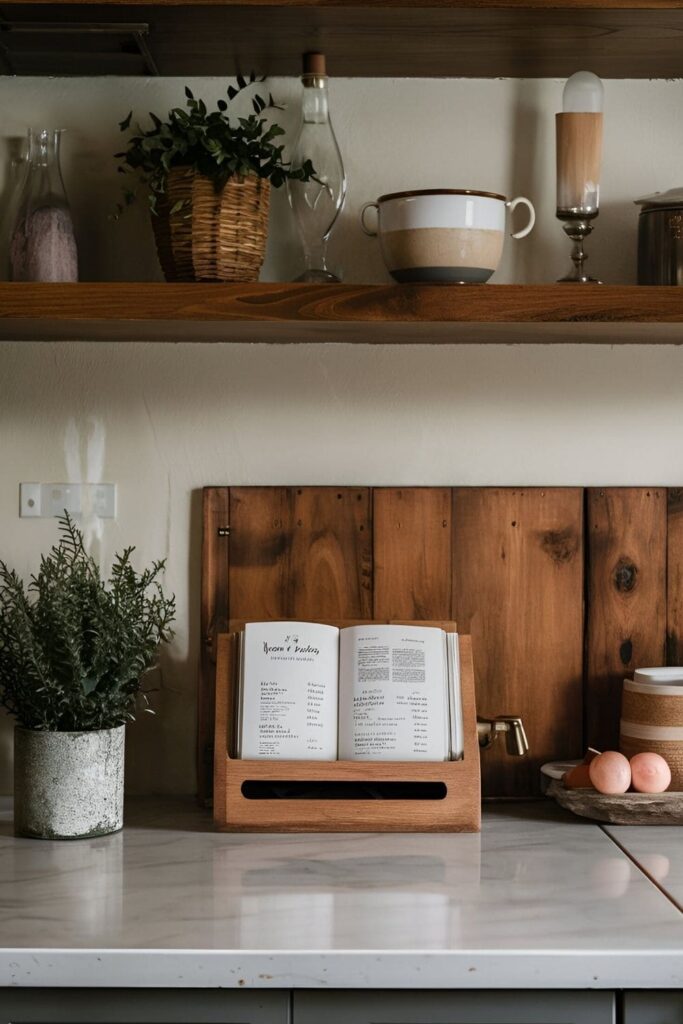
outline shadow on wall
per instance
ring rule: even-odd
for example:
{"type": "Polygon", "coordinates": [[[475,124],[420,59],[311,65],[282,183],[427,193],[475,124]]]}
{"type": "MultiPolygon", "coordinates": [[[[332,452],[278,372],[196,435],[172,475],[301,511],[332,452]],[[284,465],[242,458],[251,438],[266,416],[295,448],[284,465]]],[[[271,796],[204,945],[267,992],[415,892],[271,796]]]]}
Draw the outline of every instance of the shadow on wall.
{"type": "Polygon", "coordinates": [[[0,140],[0,163],[2,167],[2,189],[0,193],[0,270],[0,280],[8,280],[10,276],[9,251],[11,236],[27,165],[28,146],[26,136],[10,136],[0,140]]]}
{"type": "MultiPolygon", "coordinates": [[[[538,218],[544,205],[543,168],[539,155],[542,118],[547,117],[547,105],[541,102],[538,82],[533,80],[521,80],[516,83],[515,107],[512,128],[511,164],[509,177],[512,191],[508,199],[522,194],[533,202],[538,218]]],[[[508,238],[506,244],[514,246],[514,281],[521,282],[533,280],[535,276],[534,255],[539,245],[520,245],[508,238]]],[[[518,224],[509,222],[508,233],[518,229],[518,224]]],[[[538,233],[538,227],[532,234],[531,238],[537,241],[538,233]]]]}
{"type": "Polygon", "coordinates": [[[144,700],[139,701],[136,721],[128,727],[126,739],[126,791],[143,795],[169,793],[169,775],[175,776],[175,792],[196,794],[195,758],[193,753],[191,778],[177,778],[177,770],[184,771],[186,766],[185,741],[189,735],[196,736],[196,694],[201,655],[200,614],[202,527],[202,490],[195,489],[190,492],[190,531],[187,566],[187,585],[181,589],[187,593],[187,621],[181,624],[188,637],[187,655],[183,658],[178,657],[176,645],[172,643],[162,647],[158,666],[149,673],[144,686],[153,715],[145,711],[144,700]],[[178,754],[178,737],[183,737],[183,753],[178,754]]]}
{"type": "Polygon", "coordinates": [[[0,710],[0,795],[4,792],[11,793],[11,781],[13,774],[12,770],[13,760],[13,742],[14,720],[4,710],[0,710]]]}
{"type": "MultiPolygon", "coordinates": [[[[586,240],[585,247],[589,257],[587,268],[590,274],[606,284],[635,284],[637,277],[637,246],[638,208],[630,202],[607,202],[601,202],[599,217],[595,221],[593,234],[586,240]]],[[[567,239],[569,255],[571,245],[567,239]]]]}

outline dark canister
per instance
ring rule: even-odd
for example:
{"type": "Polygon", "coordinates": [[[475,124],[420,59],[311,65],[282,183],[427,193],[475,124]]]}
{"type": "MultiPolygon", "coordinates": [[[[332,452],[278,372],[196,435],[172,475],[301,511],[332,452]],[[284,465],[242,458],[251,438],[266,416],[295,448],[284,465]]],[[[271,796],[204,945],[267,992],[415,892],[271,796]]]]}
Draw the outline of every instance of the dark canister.
{"type": "Polygon", "coordinates": [[[683,188],[676,188],[663,193],[657,193],[636,200],[636,204],[641,206],[638,231],[638,285],[683,285],[683,188]]]}

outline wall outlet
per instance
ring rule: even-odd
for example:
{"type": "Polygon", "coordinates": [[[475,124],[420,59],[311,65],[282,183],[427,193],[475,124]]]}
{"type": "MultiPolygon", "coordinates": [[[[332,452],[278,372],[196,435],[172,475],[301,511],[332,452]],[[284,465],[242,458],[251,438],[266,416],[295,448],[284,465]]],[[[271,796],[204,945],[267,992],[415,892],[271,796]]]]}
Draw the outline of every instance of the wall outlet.
{"type": "Polygon", "coordinates": [[[85,515],[94,515],[100,518],[116,518],[116,485],[109,483],[37,483],[27,482],[20,484],[20,517],[34,517],[53,518],[61,516],[65,510],[74,517],[85,515]]]}

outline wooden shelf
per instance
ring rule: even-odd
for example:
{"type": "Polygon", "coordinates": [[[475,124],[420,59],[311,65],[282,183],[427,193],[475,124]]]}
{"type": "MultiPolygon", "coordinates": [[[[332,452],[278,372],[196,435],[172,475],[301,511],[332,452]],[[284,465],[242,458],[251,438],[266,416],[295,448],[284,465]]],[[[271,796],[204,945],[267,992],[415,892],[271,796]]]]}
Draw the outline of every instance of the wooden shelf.
{"type": "Polygon", "coordinates": [[[547,285],[411,286],[315,285],[270,283],[244,284],[81,283],[72,285],[0,283],[0,340],[70,340],[278,342],[431,343],[500,342],[683,343],[683,288],[665,287],[547,285]]]}
{"type": "Polygon", "coordinates": [[[334,76],[565,77],[584,65],[607,78],[667,78],[683,76],[683,0],[412,0],[290,0],[286,2],[215,0],[162,0],[153,5],[143,0],[63,3],[7,2],[3,4],[3,45],[0,51],[6,74],[95,74],[230,75],[241,70],[273,75],[299,75],[302,51],[322,48],[334,76]],[[47,31],[36,32],[36,22],[48,23],[47,31]],[[84,29],[74,33],[75,23],[84,29]]]}

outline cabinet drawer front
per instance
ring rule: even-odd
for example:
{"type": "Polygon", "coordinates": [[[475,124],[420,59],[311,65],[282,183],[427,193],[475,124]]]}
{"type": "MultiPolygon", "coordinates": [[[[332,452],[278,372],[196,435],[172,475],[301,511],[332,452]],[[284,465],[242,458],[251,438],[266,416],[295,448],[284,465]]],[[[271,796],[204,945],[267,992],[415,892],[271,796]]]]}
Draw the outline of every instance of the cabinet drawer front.
{"type": "Polygon", "coordinates": [[[446,991],[407,992],[385,991],[357,992],[343,991],[305,992],[294,993],[294,1024],[368,1024],[614,1024],[614,996],[612,992],[512,991],[459,993],[446,991]]]}
{"type": "Polygon", "coordinates": [[[104,989],[100,988],[78,989],[0,989],[0,1024],[289,1024],[290,994],[285,991],[261,991],[185,989],[104,989]]]}
{"type": "Polygon", "coordinates": [[[626,993],[624,1000],[624,1024],[683,1024],[683,992],[630,992],[626,993]]]}

